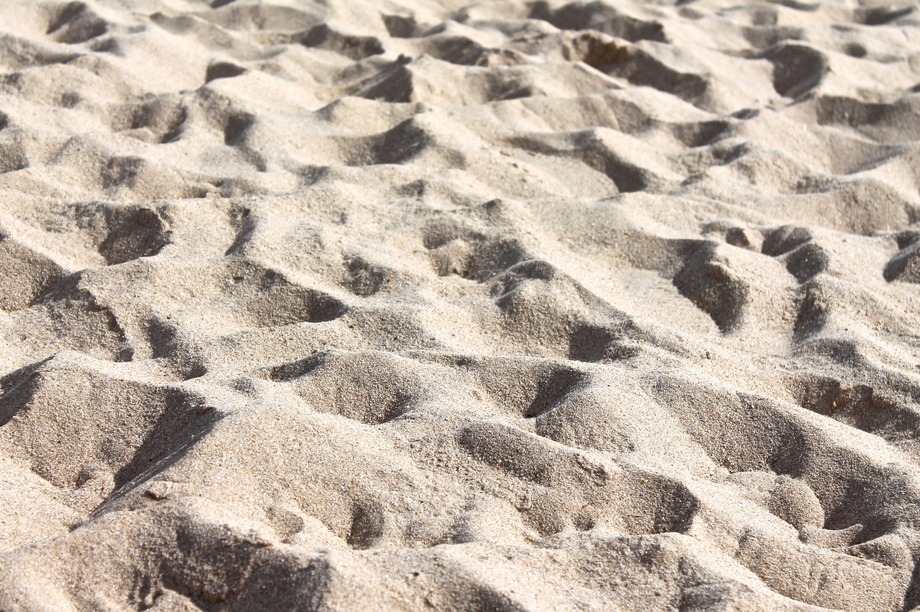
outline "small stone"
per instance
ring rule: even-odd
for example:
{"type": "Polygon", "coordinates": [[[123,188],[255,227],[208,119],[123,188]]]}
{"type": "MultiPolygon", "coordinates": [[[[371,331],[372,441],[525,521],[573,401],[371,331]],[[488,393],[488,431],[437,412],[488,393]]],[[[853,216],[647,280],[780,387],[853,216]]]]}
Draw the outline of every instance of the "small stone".
{"type": "Polygon", "coordinates": [[[156,500],[162,500],[168,497],[173,487],[173,483],[162,481],[157,481],[152,483],[145,492],[145,495],[156,500]]]}

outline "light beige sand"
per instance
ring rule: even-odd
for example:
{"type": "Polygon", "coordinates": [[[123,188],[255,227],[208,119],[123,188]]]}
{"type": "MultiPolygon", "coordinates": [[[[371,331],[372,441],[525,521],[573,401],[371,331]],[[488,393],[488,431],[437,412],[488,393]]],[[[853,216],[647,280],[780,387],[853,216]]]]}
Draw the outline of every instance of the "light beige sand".
{"type": "Polygon", "coordinates": [[[3,2],[0,19],[0,609],[635,610],[911,609],[920,602],[920,10],[907,3],[707,0],[676,2],[250,0],[89,0],[85,2],[3,2]]]}

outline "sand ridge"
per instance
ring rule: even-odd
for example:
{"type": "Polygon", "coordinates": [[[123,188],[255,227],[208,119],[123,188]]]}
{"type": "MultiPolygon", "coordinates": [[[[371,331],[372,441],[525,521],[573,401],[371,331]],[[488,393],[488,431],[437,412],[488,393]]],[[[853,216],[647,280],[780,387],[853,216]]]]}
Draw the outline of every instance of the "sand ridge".
{"type": "Polygon", "coordinates": [[[775,1],[401,1],[90,0],[4,3],[0,16],[0,609],[384,609],[519,610],[579,609],[906,610],[920,605],[920,332],[920,11],[911,3],[775,1]]]}

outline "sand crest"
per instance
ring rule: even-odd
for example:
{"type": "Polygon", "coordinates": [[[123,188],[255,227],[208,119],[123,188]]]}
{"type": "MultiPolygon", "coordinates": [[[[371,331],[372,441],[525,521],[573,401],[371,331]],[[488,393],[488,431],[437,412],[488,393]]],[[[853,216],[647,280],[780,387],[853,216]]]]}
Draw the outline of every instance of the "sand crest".
{"type": "Polygon", "coordinates": [[[613,610],[617,609],[908,610],[920,605],[920,9],[913,3],[846,0],[549,1],[355,0],[86,0],[0,4],[0,609],[613,610]]]}

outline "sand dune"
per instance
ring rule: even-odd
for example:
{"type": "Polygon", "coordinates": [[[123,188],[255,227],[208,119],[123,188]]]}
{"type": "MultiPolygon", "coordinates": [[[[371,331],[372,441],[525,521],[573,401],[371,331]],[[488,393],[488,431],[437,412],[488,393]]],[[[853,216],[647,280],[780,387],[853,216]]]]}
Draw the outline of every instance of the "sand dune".
{"type": "Polygon", "coordinates": [[[3,3],[0,13],[0,609],[609,610],[613,609],[904,610],[920,606],[920,16],[916,4],[860,1],[494,1],[88,0],[3,3]]]}

